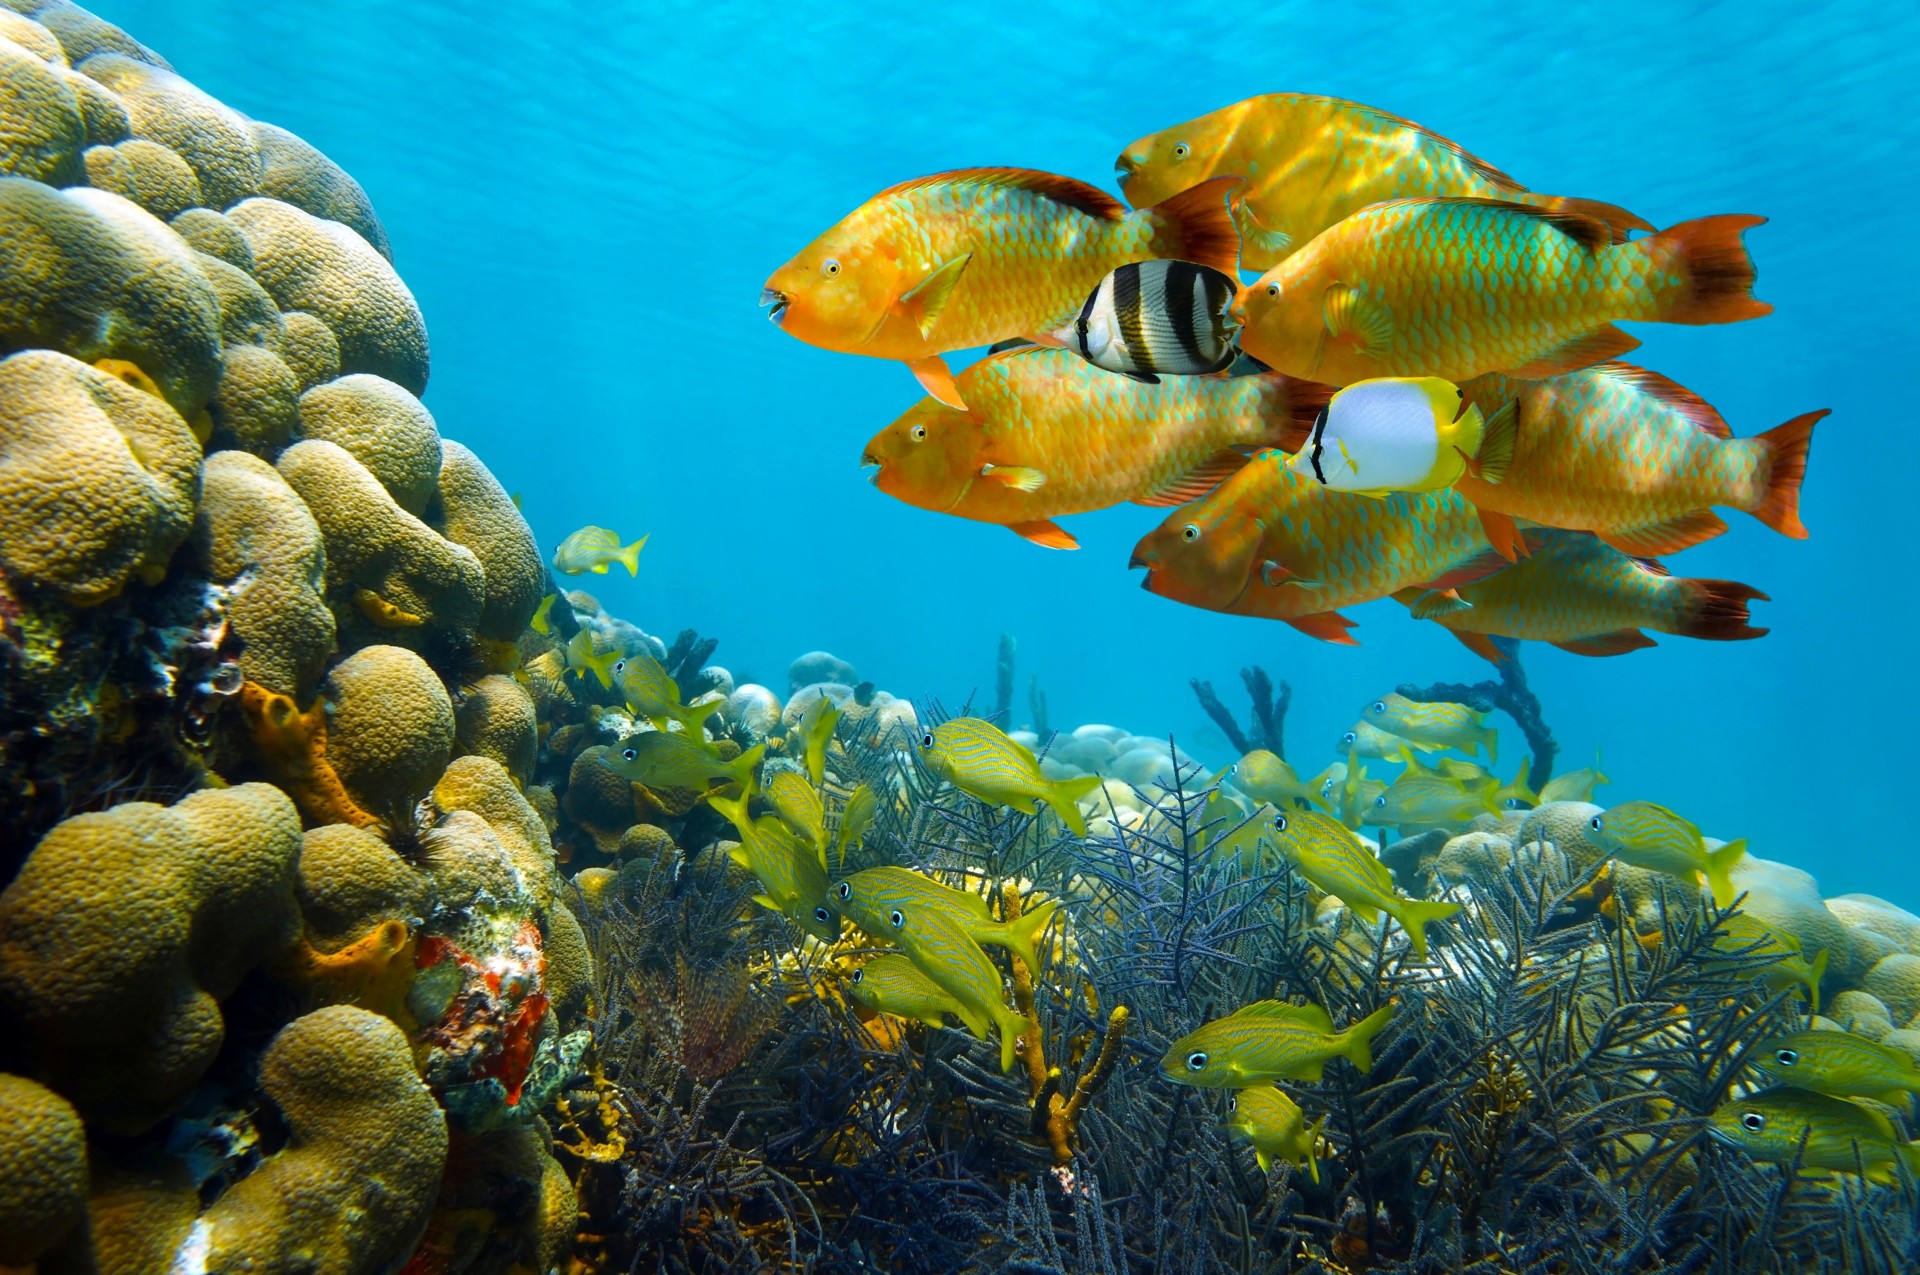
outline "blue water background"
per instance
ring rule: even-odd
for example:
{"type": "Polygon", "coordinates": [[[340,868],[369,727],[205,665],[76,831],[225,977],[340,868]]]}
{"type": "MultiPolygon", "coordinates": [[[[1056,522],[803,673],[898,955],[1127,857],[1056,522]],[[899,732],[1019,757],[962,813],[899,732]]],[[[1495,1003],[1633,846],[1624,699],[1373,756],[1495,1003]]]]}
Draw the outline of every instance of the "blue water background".
{"type": "Polygon", "coordinates": [[[1159,513],[1130,507],[1069,520],[1082,551],[1050,553],[993,528],[907,509],[863,482],[861,444],[919,396],[901,366],[806,347],[765,322],[753,303],[766,276],[814,235],[884,185],[951,166],[1022,165],[1073,174],[1112,190],[1111,160],[1133,138],[1256,93],[1291,89],[1350,97],[1421,121],[1539,190],[1613,200],[1662,225],[1714,212],[1762,212],[1772,223],[1749,236],[1773,318],[1721,328],[1632,325],[1646,343],[1633,357],[1702,393],[1744,435],[1824,405],[1803,511],[1814,538],[1793,543],[1734,513],[1732,534],[1670,560],[1677,573],[1745,579],[1774,596],[1755,616],[1773,635],[1740,645],[1662,638],[1660,649],[1598,661],[1530,645],[1525,660],[1571,768],[1604,746],[1610,798],[1663,800],[1716,834],[1815,871],[1826,893],[1868,889],[1920,907],[1905,830],[1913,794],[1915,409],[1920,9],[1906,5],[1713,4],[807,5],[684,3],[507,6],[358,0],[100,0],[95,4],[228,104],[301,133],[345,165],[372,194],[433,338],[432,408],[444,433],[474,447],[523,505],[545,548],[587,521],[651,536],[639,576],[584,580],[615,611],[666,637],[689,625],[722,640],[716,661],[785,692],[787,661],[807,648],[829,648],[895,694],[991,698],[997,635],[1019,637],[1022,681],[1038,673],[1057,727],[1096,720],[1178,737],[1206,760],[1231,759],[1186,684],[1204,676],[1240,705],[1237,669],[1257,661],[1294,685],[1289,756],[1315,771],[1364,702],[1401,681],[1482,678],[1487,666],[1389,601],[1358,609],[1360,650],[1327,647],[1279,625],[1188,610],[1142,592],[1125,558],[1159,513]]]}

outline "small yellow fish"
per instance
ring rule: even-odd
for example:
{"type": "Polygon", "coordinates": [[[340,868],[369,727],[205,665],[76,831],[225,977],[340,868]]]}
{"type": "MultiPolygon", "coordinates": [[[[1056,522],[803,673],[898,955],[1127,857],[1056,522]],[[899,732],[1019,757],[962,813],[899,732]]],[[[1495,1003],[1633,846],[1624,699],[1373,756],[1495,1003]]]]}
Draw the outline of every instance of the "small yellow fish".
{"type": "Polygon", "coordinates": [[[616,661],[610,669],[611,677],[619,686],[630,709],[663,730],[668,721],[678,722],[687,733],[703,739],[706,719],[725,706],[725,701],[716,699],[690,708],[682,704],[678,685],[661,664],[645,651],[616,661]]]}
{"type": "Polygon", "coordinates": [[[1425,928],[1428,923],[1454,915],[1462,909],[1460,904],[1409,899],[1396,890],[1390,871],[1363,840],[1332,817],[1313,811],[1280,812],[1273,823],[1278,850],[1292,859],[1303,877],[1321,890],[1341,899],[1360,919],[1373,924],[1384,911],[1405,928],[1414,957],[1423,960],[1427,952],[1425,928]]]}
{"type": "Polygon", "coordinates": [[[1260,1170],[1266,1174],[1276,1158],[1307,1169],[1312,1182],[1319,1183],[1316,1146],[1326,1119],[1325,1115],[1309,1124],[1299,1106],[1276,1085],[1266,1084],[1242,1090],[1229,1099],[1229,1128],[1253,1145],[1260,1170]]]}
{"type": "Polygon", "coordinates": [[[1335,752],[1352,752],[1366,759],[1396,760],[1409,748],[1424,752],[1440,751],[1442,745],[1408,739],[1376,726],[1362,718],[1336,742],[1335,752]]]}
{"type": "Polygon", "coordinates": [[[529,625],[537,634],[546,635],[552,633],[549,617],[552,607],[559,594],[547,594],[542,599],[536,611],[529,621],[529,625]]]}
{"type": "Polygon", "coordinates": [[[825,851],[827,840],[823,805],[817,791],[801,773],[789,770],[774,771],[766,783],[765,794],[780,819],[818,855],[822,868],[826,866],[825,851]]]}
{"type": "Polygon", "coordinates": [[[583,626],[570,639],[566,648],[567,667],[584,680],[589,671],[597,678],[603,688],[613,685],[613,667],[622,660],[618,650],[597,651],[593,633],[583,626]]]}
{"type": "Polygon", "coordinates": [[[934,909],[955,920],[975,943],[1001,946],[1017,955],[1035,976],[1042,970],[1036,942],[1060,905],[1056,899],[1031,908],[1013,922],[996,921],[984,897],[948,886],[922,873],[901,867],[881,866],[852,874],[832,885],[832,896],[867,934],[884,940],[900,928],[895,918],[917,910],[934,909]]]}
{"type": "Polygon", "coordinates": [[[1405,827],[1466,824],[1479,813],[1501,814],[1502,807],[1494,798],[1495,785],[1485,783],[1470,787],[1453,778],[1410,768],[1379,794],[1364,812],[1364,823],[1384,827],[1405,827]]]}
{"type": "Polygon", "coordinates": [[[1478,406],[1467,401],[1457,384],[1435,377],[1388,377],[1357,382],[1337,391],[1320,413],[1305,444],[1287,461],[1289,468],[1332,489],[1382,499],[1393,491],[1417,492],[1449,488],[1478,460],[1486,422],[1478,406]]]}
{"type": "Polygon", "coordinates": [[[959,1002],[923,973],[905,955],[890,953],[875,957],[852,974],[849,991],[856,1000],[872,1009],[921,1022],[933,1027],[944,1027],[944,1015],[951,1014],[963,1021],[976,1036],[984,1039],[988,1031],[974,1011],[959,1002]]]}
{"type": "Polygon", "coordinates": [[[1817,951],[1810,960],[1804,955],[1799,940],[1789,934],[1780,932],[1746,912],[1735,912],[1721,922],[1713,943],[1715,950],[1739,954],[1773,956],[1773,962],[1759,970],[1758,976],[1771,992],[1778,992],[1790,987],[1799,987],[1807,993],[1810,1013],[1818,1013],[1821,1001],[1821,982],[1826,972],[1828,957],[1824,949],[1817,951]]]}
{"type": "Polygon", "coordinates": [[[1045,779],[1032,752],[990,723],[980,718],[964,717],[950,720],[921,735],[921,758],[928,768],[954,787],[990,805],[1004,805],[1026,814],[1036,814],[1036,800],[1049,804],[1076,837],[1087,836],[1087,823],[1076,801],[1101,787],[1103,781],[1098,774],[1054,781],[1045,779]]]}
{"type": "Polygon", "coordinates": [[[1264,844],[1271,852],[1276,844],[1275,821],[1283,818],[1281,810],[1270,803],[1263,803],[1249,816],[1241,816],[1235,807],[1229,805],[1208,815],[1215,825],[1209,831],[1213,837],[1206,845],[1214,860],[1242,859],[1250,865],[1263,865],[1272,861],[1273,855],[1259,852],[1264,844]]]}
{"type": "Polygon", "coordinates": [[[1746,853],[1745,838],[1709,850],[1696,826],[1667,807],[1643,801],[1620,804],[1590,818],[1588,828],[1590,839],[1611,857],[1630,864],[1690,881],[1705,880],[1717,906],[1727,907],[1736,896],[1728,872],[1746,853]]]}
{"type": "Polygon", "coordinates": [[[1287,762],[1269,750],[1255,749],[1245,754],[1229,770],[1241,790],[1258,802],[1268,803],[1281,808],[1290,808],[1298,802],[1325,807],[1326,801],[1310,782],[1301,780],[1287,762]]]}
{"type": "Polygon", "coordinates": [[[1870,1097],[1904,1109],[1913,1092],[1920,1092],[1920,1066],[1905,1052],[1846,1031],[1811,1029],[1789,1033],[1759,1042],[1748,1056],[1752,1065],[1776,1083],[1837,1097],[1870,1097]]]}
{"type": "Polygon", "coordinates": [[[1792,1087],[1778,1087],[1724,1102],[1709,1118],[1709,1133],[1759,1162],[1798,1163],[1806,1169],[1857,1173],[1863,1166],[1870,1181],[1891,1182],[1897,1180],[1896,1162],[1904,1162],[1910,1172],[1920,1173],[1920,1145],[1901,1139],[1888,1116],[1844,1099],[1792,1087]]]}
{"type": "Polygon", "coordinates": [[[841,814],[840,823],[835,836],[835,845],[837,853],[836,868],[843,868],[848,847],[861,841],[876,815],[878,803],[873,790],[863,782],[849,796],[841,814]]]}
{"type": "Polygon", "coordinates": [[[823,691],[804,708],[794,731],[802,745],[803,763],[809,780],[817,786],[824,781],[827,750],[840,716],[840,711],[823,691]]]}
{"type": "Polygon", "coordinates": [[[974,1019],[969,1025],[979,1039],[987,1039],[985,1023],[995,1024],[1000,1032],[1002,1071],[1011,1071],[1017,1039],[1029,1029],[1028,1020],[1004,1004],[1002,975],[969,934],[965,925],[936,905],[917,904],[890,910],[884,926],[884,937],[899,944],[916,967],[967,1009],[974,1019]]]}
{"type": "Polygon", "coordinates": [[[651,788],[678,787],[704,791],[713,783],[725,783],[750,788],[765,748],[758,744],[731,761],[722,760],[713,748],[684,733],[653,731],[634,736],[617,754],[610,755],[606,763],[621,775],[651,788]]]}
{"type": "Polygon", "coordinates": [[[825,871],[811,848],[803,845],[779,820],[764,818],[756,820],[748,816],[749,795],[732,800],[721,797],[709,797],[709,805],[733,823],[741,843],[731,854],[733,861],[753,872],[763,887],[754,900],[770,910],[780,912],[822,942],[831,943],[840,938],[841,918],[831,905],[825,871]]]}
{"type": "Polygon", "coordinates": [[[1363,1075],[1372,1069],[1371,1040],[1389,1021],[1393,1008],[1387,1005],[1343,1031],[1335,1031],[1327,1011],[1318,1005],[1295,1005],[1267,999],[1247,1006],[1226,1017],[1206,1024],[1176,1041],[1162,1059],[1162,1071],[1170,1080],[1198,1087],[1244,1089],[1261,1082],[1282,1079],[1321,1080],[1326,1059],[1345,1056],[1363,1075]]]}
{"type": "Polygon", "coordinates": [[[1497,761],[1497,730],[1485,724],[1485,715],[1461,704],[1417,702],[1397,693],[1390,693],[1367,706],[1363,713],[1363,721],[1411,740],[1446,748],[1456,748],[1469,754],[1484,744],[1490,761],[1497,761]]]}
{"type": "Polygon", "coordinates": [[[1540,790],[1537,804],[1543,805],[1553,802],[1591,802],[1594,791],[1598,786],[1612,782],[1599,770],[1599,756],[1597,751],[1594,766],[1552,777],[1540,790]]]}
{"type": "Polygon", "coordinates": [[[633,576],[637,576],[638,556],[649,537],[644,535],[630,544],[622,546],[618,534],[609,529],[590,525],[578,530],[566,537],[557,548],[552,563],[555,569],[565,574],[576,575],[587,572],[606,574],[611,563],[618,562],[625,566],[633,576]]]}

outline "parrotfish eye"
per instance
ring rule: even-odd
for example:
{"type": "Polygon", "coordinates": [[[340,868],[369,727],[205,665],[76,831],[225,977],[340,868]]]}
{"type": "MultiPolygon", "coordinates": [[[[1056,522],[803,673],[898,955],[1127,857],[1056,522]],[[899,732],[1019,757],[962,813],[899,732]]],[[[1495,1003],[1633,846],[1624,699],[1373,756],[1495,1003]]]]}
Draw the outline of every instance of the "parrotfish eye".
{"type": "Polygon", "coordinates": [[[823,275],[830,278],[838,276],[841,272],[841,264],[835,259],[829,258],[822,263],[821,270],[823,275]]]}
{"type": "Polygon", "coordinates": [[[1272,826],[1276,832],[1284,832],[1289,825],[1287,816],[1283,814],[1276,814],[1272,822],[1272,826]]]}
{"type": "Polygon", "coordinates": [[[849,900],[851,895],[851,887],[850,882],[842,881],[836,888],[836,892],[839,898],[843,901],[849,900]]]}
{"type": "Polygon", "coordinates": [[[1589,828],[1595,832],[1601,832],[1603,829],[1603,815],[1595,815],[1589,821],[1589,828]]]}
{"type": "Polygon", "coordinates": [[[1176,161],[1188,158],[1191,153],[1191,148],[1186,142],[1178,142],[1172,148],[1172,156],[1176,161]]]}
{"type": "Polygon", "coordinates": [[[630,747],[622,750],[622,755],[623,759],[631,762],[635,760],[637,756],[637,750],[630,747]]]}
{"type": "Polygon", "coordinates": [[[892,909],[889,914],[889,923],[896,929],[900,929],[904,927],[905,919],[904,914],[898,909],[892,909]]]}
{"type": "Polygon", "coordinates": [[[909,431],[911,439],[916,442],[923,441],[927,438],[928,434],[927,428],[923,425],[915,425],[909,431]]]}
{"type": "Polygon", "coordinates": [[[1281,291],[1280,285],[1276,283],[1268,284],[1265,290],[1267,296],[1271,299],[1278,299],[1281,291]]]}
{"type": "Polygon", "coordinates": [[[1181,531],[1181,535],[1184,542],[1191,543],[1197,541],[1200,535],[1200,530],[1197,524],[1188,523],[1184,525],[1181,531]]]}
{"type": "Polygon", "coordinates": [[[1204,1071],[1208,1064],[1209,1056],[1205,1051],[1196,1051],[1189,1054],[1186,1059],[1186,1065],[1189,1070],[1195,1072],[1204,1071]]]}
{"type": "Polygon", "coordinates": [[[1775,1058],[1780,1065],[1791,1067],[1798,1063],[1798,1052],[1787,1047],[1776,1051],[1775,1058]]]}
{"type": "Polygon", "coordinates": [[[830,923],[832,915],[829,909],[824,906],[817,906],[814,911],[814,917],[816,921],[825,924],[830,923]]]}
{"type": "Polygon", "coordinates": [[[1750,1111],[1740,1115],[1740,1123],[1743,1129],[1751,1133],[1758,1134],[1764,1131],[1768,1119],[1762,1112],[1750,1111]]]}

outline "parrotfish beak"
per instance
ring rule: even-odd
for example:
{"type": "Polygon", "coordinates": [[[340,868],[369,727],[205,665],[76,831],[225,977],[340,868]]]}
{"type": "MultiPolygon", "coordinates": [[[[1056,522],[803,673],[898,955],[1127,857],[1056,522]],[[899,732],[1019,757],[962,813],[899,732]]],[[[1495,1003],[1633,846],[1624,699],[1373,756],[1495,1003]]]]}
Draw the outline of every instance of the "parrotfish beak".
{"type": "Polygon", "coordinates": [[[869,450],[863,452],[860,463],[863,468],[871,468],[875,471],[868,476],[868,481],[872,484],[877,486],[878,478],[884,467],[883,461],[869,450]]]}
{"type": "Polygon", "coordinates": [[[1234,299],[1227,312],[1228,317],[1235,325],[1244,326],[1246,322],[1247,306],[1251,285],[1243,285],[1237,291],[1234,299]]]}
{"type": "Polygon", "coordinates": [[[1135,176],[1143,162],[1142,158],[1123,152],[1115,160],[1115,181],[1124,191],[1131,178],[1135,176]]]}
{"type": "Polygon", "coordinates": [[[759,302],[760,307],[773,307],[767,318],[777,326],[780,325],[791,300],[784,292],[769,288],[763,288],[759,302]]]}

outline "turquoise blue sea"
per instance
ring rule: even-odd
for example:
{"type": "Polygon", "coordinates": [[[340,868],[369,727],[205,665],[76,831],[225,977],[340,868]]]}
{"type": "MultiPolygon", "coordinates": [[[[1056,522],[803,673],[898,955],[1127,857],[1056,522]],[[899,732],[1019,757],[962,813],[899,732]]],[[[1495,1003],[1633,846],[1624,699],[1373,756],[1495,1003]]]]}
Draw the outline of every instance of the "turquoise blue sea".
{"type": "Polygon", "coordinates": [[[1901,5],[1571,3],[957,6],[698,4],[480,6],[364,0],[97,0],[101,15],[157,39],[182,73],[232,105],[303,134],[357,176],[373,198],[433,336],[432,408],[444,433],[476,448],[523,504],[545,547],[585,522],[651,535],[638,579],[592,580],[613,609],[666,636],[689,625],[722,640],[716,662],[784,691],[788,660],[824,647],[896,695],[991,696],[996,637],[1008,631],[1049,696],[1055,726],[1110,721],[1141,733],[1172,732],[1204,760],[1229,759],[1187,687],[1198,676],[1237,692],[1237,669],[1258,662],[1294,686],[1289,754],[1316,770],[1363,703],[1399,682],[1482,678],[1484,664],[1384,601],[1358,610],[1360,649],[1334,649],[1278,625],[1187,610],[1142,592],[1125,558],[1158,513],[1129,507],[1072,520],[1082,551],[1047,552],[998,529],[916,512],[868,487],[857,462],[863,442],[919,396],[900,367],[803,346],[764,321],[754,299],[770,270],[860,201],[894,181],[961,165],[1021,165],[1073,174],[1110,188],[1112,158],[1132,138],[1259,92],[1295,90],[1344,96],[1408,115],[1541,190],[1615,201],[1662,225],[1714,212],[1754,212],[1772,219],[1750,237],[1772,318],[1723,328],[1640,327],[1639,360],[1703,394],[1744,435],[1826,406],[1802,505],[1813,539],[1792,543],[1735,514],[1733,533],[1672,561],[1678,573],[1743,579],[1773,595],[1755,614],[1772,636],[1742,645],[1663,639],[1659,649],[1601,661],[1530,647],[1524,657],[1571,767],[1603,749],[1615,801],[1640,796],[1679,807],[1710,832],[1815,871],[1826,894],[1862,889],[1920,903],[1901,836],[1913,771],[1912,487],[1920,462],[1914,415],[1916,236],[1920,11],[1901,5]]]}

